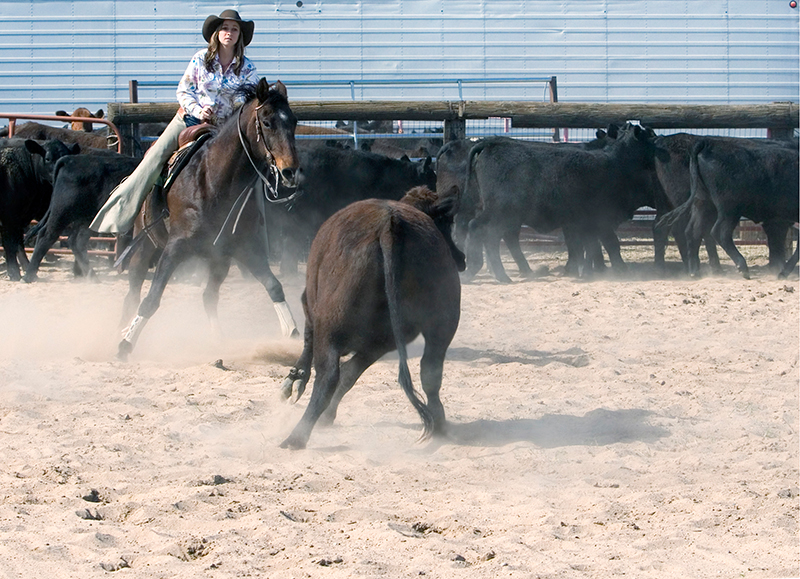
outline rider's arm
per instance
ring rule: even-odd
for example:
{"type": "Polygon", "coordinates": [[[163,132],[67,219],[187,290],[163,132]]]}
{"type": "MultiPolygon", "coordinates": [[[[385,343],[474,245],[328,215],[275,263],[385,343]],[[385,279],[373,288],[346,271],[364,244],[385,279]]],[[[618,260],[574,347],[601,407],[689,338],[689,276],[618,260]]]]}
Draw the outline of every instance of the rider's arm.
{"type": "Polygon", "coordinates": [[[177,100],[186,113],[200,119],[203,107],[213,103],[204,102],[204,95],[208,101],[208,97],[201,91],[201,75],[205,66],[203,58],[206,50],[202,50],[195,54],[180,81],[177,90],[177,100]]]}

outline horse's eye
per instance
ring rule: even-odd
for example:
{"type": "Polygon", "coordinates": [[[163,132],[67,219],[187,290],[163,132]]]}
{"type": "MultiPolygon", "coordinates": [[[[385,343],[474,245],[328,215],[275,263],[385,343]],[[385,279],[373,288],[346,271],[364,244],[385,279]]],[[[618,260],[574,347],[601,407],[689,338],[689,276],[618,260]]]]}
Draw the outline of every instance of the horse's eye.
{"type": "Polygon", "coordinates": [[[271,129],[271,122],[268,120],[263,120],[262,122],[263,126],[267,129],[271,129]]]}

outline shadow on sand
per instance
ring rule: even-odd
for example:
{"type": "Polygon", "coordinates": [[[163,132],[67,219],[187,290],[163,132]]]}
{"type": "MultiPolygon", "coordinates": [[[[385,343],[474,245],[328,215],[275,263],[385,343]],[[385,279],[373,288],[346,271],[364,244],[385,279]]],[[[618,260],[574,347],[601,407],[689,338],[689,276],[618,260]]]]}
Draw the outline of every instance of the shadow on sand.
{"type": "Polygon", "coordinates": [[[501,446],[515,442],[530,442],[540,447],[547,448],[578,445],[595,446],[634,442],[653,442],[670,434],[666,429],[648,424],[646,418],[653,413],[645,410],[636,409],[612,410],[598,409],[581,416],[548,414],[536,419],[492,420],[481,420],[465,423],[448,422],[447,436],[431,444],[435,447],[446,444],[493,447],[501,446]]]}
{"type": "Polygon", "coordinates": [[[493,363],[518,363],[527,365],[544,366],[553,362],[558,362],[577,367],[582,367],[589,364],[590,358],[587,352],[577,347],[570,348],[559,352],[549,352],[534,350],[521,350],[512,354],[486,349],[474,349],[466,347],[450,347],[447,352],[447,360],[465,362],[471,362],[483,359],[489,360],[493,363]]]}

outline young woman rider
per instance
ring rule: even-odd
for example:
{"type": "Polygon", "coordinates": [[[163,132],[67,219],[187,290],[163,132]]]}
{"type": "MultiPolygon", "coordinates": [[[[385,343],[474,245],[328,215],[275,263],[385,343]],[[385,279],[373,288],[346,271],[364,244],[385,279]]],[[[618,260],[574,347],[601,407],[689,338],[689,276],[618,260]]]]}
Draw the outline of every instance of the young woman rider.
{"type": "Polygon", "coordinates": [[[108,200],[96,215],[90,227],[94,231],[110,233],[124,233],[131,229],[143,202],[157,180],[163,167],[177,148],[180,132],[188,126],[203,123],[219,124],[233,113],[237,105],[236,90],[244,83],[258,83],[256,67],[244,54],[245,47],[253,40],[254,22],[242,20],[236,10],[225,10],[219,16],[209,15],[202,26],[202,35],[209,45],[194,55],[177,88],[177,98],[181,108],[164,131],[148,150],[145,156],[133,173],[122,182],[111,194],[108,200]]]}

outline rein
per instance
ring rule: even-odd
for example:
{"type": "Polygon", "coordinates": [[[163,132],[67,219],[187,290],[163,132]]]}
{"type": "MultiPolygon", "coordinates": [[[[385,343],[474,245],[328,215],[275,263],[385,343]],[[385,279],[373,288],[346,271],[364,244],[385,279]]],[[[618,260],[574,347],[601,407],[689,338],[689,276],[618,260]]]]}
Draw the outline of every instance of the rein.
{"type": "MultiPolygon", "coordinates": [[[[290,195],[284,198],[279,198],[277,190],[280,177],[274,156],[270,151],[262,132],[256,113],[255,118],[255,123],[257,135],[257,142],[262,141],[269,164],[269,173],[274,177],[275,183],[274,187],[267,177],[264,176],[257,166],[252,156],[249,145],[243,133],[241,121],[242,112],[244,107],[241,107],[238,112],[237,121],[237,127],[240,141],[250,163],[253,168],[265,186],[264,191],[265,198],[272,203],[286,203],[292,200],[297,194],[297,190],[290,195]]],[[[264,105],[260,105],[257,109],[264,105]]]]}

